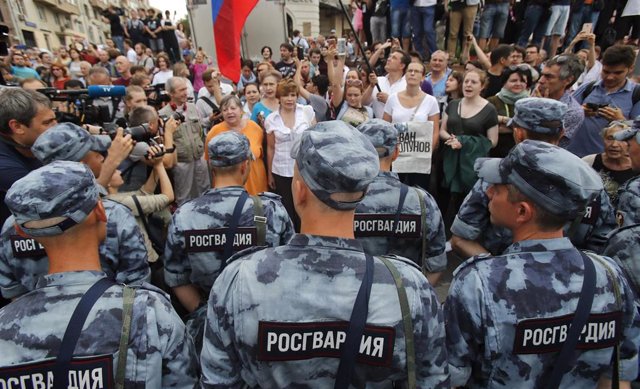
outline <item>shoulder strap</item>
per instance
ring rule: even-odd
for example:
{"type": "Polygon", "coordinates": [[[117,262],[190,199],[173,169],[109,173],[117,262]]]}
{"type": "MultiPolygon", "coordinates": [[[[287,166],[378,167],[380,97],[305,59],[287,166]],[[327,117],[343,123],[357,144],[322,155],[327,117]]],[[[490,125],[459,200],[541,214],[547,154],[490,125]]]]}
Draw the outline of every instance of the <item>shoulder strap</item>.
{"type": "Polygon", "coordinates": [[[227,229],[226,234],[226,239],[224,247],[223,258],[223,262],[221,267],[221,271],[225,267],[227,259],[232,255],[233,251],[233,242],[241,214],[245,203],[249,196],[247,192],[243,190],[242,194],[238,199],[235,205],[230,224],[227,229]]]}
{"type": "Polygon", "coordinates": [[[345,340],[342,347],[341,356],[335,382],[334,389],[347,389],[350,387],[351,379],[354,371],[362,337],[366,324],[371,288],[373,281],[374,266],[373,257],[365,253],[366,261],[366,267],[364,276],[354,303],[345,340]]]}
{"type": "Polygon", "coordinates": [[[156,253],[160,254],[164,251],[164,247],[163,247],[155,241],[157,239],[154,239],[149,226],[147,218],[143,211],[140,203],[136,195],[131,195],[138,212],[138,216],[142,222],[146,233],[148,238],[151,243],[153,248],[156,252],[156,253]]]}
{"type": "Polygon", "coordinates": [[[385,257],[378,257],[385,265],[391,274],[394,280],[399,300],[402,317],[405,336],[405,345],[407,366],[408,382],[408,389],[415,389],[417,384],[416,373],[414,338],[413,326],[407,294],[402,281],[402,277],[393,263],[385,257]]]}
{"type": "Polygon", "coordinates": [[[102,278],[90,287],[82,297],[72,314],[62,340],[53,370],[54,372],[54,387],[59,388],[68,388],[68,372],[75,348],[82,329],[89,313],[96,302],[103,294],[106,290],[116,284],[108,278],[102,278]]]}
{"type": "MultiPolygon", "coordinates": [[[[593,260],[595,260],[601,264],[606,270],[608,278],[612,285],[618,309],[622,310],[622,300],[620,287],[617,281],[613,271],[609,264],[598,255],[594,253],[587,252],[586,254],[593,260]]],[[[612,389],[618,389],[620,384],[619,363],[620,358],[619,347],[619,341],[615,344],[612,358],[613,362],[612,366],[613,370],[612,375],[612,389]]]]}
{"type": "Polygon", "coordinates": [[[265,245],[266,239],[266,227],[267,219],[264,215],[264,211],[262,201],[260,197],[257,195],[255,196],[251,196],[253,200],[254,218],[254,222],[256,226],[257,232],[257,246],[261,246],[265,245]]]}
{"type": "Polygon", "coordinates": [[[589,83],[583,91],[582,94],[582,101],[584,104],[584,100],[588,97],[595,87],[596,81],[593,81],[589,83]]]}
{"type": "Polygon", "coordinates": [[[421,227],[422,225],[421,233],[422,231],[421,238],[422,243],[421,252],[421,262],[424,269],[426,254],[427,237],[426,232],[426,205],[424,199],[420,190],[414,187],[414,189],[418,197],[421,211],[421,227]]]}
{"type": "Polygon", "coordinates": [[[201,99],[214,110],[214,111],[219,109],[219,107],[212,102],[208,97],[204,96],[202,96],[201,99]]]}
{"type": "Polygon", "coordinates": [[[393,229],[394,235],[398,236],[398,230],[401,214],[406,198],[408,191],[408,186],[404,184],[402,184],[401,183],[399,200],[395,216],[395,220],[394,222],[393,229]]]}
{"type": "Polygon", "coordinates": [[[125,286],[123,290],[123,303],[122,324],[121,337],[119,347],[119,354],[115,380],[115,384],[114,389],[124,389],[125,375],[126,375],[127,359],[128,346],[130,337],[132,317],[133,306],[135,295],[135,289],[128,286],[125,286]]]}
{"type": "Polygon", "coordinates": [[[411,122],[414,120],[415,116],[417,113],[420,107],[425,99],[427,94],[425,92],[425,94],[422,98],[418,104],[415,108],[409,121],[411,122]]]}
{"type": "Polygon", "coordinates": [[[632,107],[637,103],[640,101],[640,84],[636,84],[634,87],[632,94],[632,107]]]}
{"type": "Polygon", "coordinates": [[[592,260],[582,252],[578,251],[584,263],[584,277],[581,292],[575,313],[565,341],[560,352],[556,358],[556,362],[546,385],[541,386],[550,389],[557,389],[572,359],[572,353],[575,351],[583,328],[587,322],[594,298],[596,285],[596,278],[595,267],[592,260]]]}

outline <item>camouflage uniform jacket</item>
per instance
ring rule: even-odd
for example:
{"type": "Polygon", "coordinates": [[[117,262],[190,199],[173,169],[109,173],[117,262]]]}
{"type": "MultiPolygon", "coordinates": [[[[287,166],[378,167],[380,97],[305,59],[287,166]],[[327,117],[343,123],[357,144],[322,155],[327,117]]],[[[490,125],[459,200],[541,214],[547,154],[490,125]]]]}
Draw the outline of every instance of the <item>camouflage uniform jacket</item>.
{"type": "Polygon", "coordinates": [[[381,172],[373,183],[368,187],[366,196],[358,205],[356,209],[355,231],[357,239],[361,242],[366,252],[372,255],[379,255],[392,254],[411,259],[427,272],[438,272],[446,269],[447,261],[445,250],[446,241],[444,223],[439,209],[434,199],[425,191],[418,189],[423,199],[425,206],[425,214],[423,219],[419,198],[414,188],[409,188],[401,213],[400,221],[401,227],[394,230],[392,225],[395,219],[399,201],[401,184],[396,173],[388,172],[381,172]],[[422,256],[423,239],[426,248],[424,262],[422,256]]]}
{"type": "MultiPolygon", "coordinates": [[[[489,199],[486,192],[490,185],[482,180],[478,180],[464,200],[451,227],[451,233],[468,240],[477,240],[490,252],[495,255],[501,254],[512,243],[512,234],[508,229],[494,226],[490,223],[490,216],[488,208],[489,199]]],[[[615,219],[612,206],[604,189],[595,202],[591,203],[571,240],[579,248],[601,253],[607,240],[607,236],[615,227],[615,219]]],[[[571,223],[565,225],[565,233],[567,232],[571,223]]]]}
{"type": "MultiPolygon", "coordinates": [[[[120,203],[103,199],[107,217],[107,232],[105,240],[99,247],[102,269],[108,277],[119,283],[131,284],[148,280],[150,275],[150,271],[147,261],[147,252],[142,235],[134,217],[129,209],[120,203]]],[[[12,215],[5,223],[0,234],[0,290],[5,298],[14,298],[34,289],[39,278],[48,272],[48,258],[42,246],[32,239],[26,239],[19,237],[14,227],[14,219],[12,215]]]]}
{"type": "MultiPolygon", "coordinates": [[[[224,231],[230,224],[235,205],[244,188],[235,186],[216,189],[210,189],[201,196],[182,205],[174,214],[168,233],[165,254],[165,280],[168,286],[173,287],[189,284],[195,284],[208,294],[222,267],[222,263],[224,231]]],[[[280,201],[280,196],[266,192],[259,195],[263,204],[263,213],[267,220],[265,242],[266,246],[278,246],[286,243],[293,235],[293,226],[287,213],[280,201]]],[[[254,218],[253,199],[249,198],[244,205],[238,224],[239,229],[234,240],[234,252],[256,245],[257,234],[254,218]]]]}
{"type": "MultiPolygon", "coordinates": [[[[125,388],[192,388],[196,386],[198,373],[197,358],[191,339],[186,333],[184,325],[173,309],[167,296],[160,290],[144,282],[136,288],[126,369],[125,388]]],[[[56,357],[71,314],[82,296],[95,282],[104,277],[104,273],[93,271],[80,271],[51,274],[43,276],[34,290],[0,310],[0,337],[1,341],[0,366],[4,367],[56,357]]],[[[116,371],[117,357],[122,325],[122,285],[113,285],[100,297],[89,313],[75,348],[74,357],[93,356],[107,354],[114,355],[114,372],[116,371]]]]}
{"type": "MultiPolygon", "coordinates": [[[[205,388],[242,386],[272,388],[327,388],[333,386],[339,363],[339,349],[353,306],[365,269],[365,258],[361,245],[355,240],[297,234],[287,245],[250,253],[239,253],[215,281],[209,300],[204,344],[201,359],[203,373],[202,384],[205,388]],[[293,328],[290,337],[282,327],[293,328]]],[[[373,351],[365,330],[359,361],[355,368],[353,385],[363,388],[364,382],[403,381],[407,379],[403,325],[394,279],[380,259],[374,259],[374,273],[366,328],[390,334],[386,339],[376,338],[381,348],[373,351]]],[[[442,316],[437,296],[415,264],[407,259],[394,257],[393,261],[401,276],[407,293],[415,335],[417,382],[419,388],[449,388],[442,316]]]]}
{"type": "MultiPolygon", "coordinates": [[[[562,334],[569,326],[550,325],[551,320],[574,314],[583,282],[584,265],[579,253],[567,238],[523,241],[512,244],[502,256],[476,256],[463,263],[454,273],[454,277],[444,309],[447,328],[447,340],[452,386],[466,386],[470,388],[542,388],[552,369],[558,354],[553,347],[560,347],[564,341],[562,334]],[[529,333],[522,329],[528,319],[532,329],[529,333]],[[545,326],[554,330],[539,330],[545,326]]],[[[606,269],[600,262],[593,260],[596,271],[596,289],[590,317],[579,345],[584,348],[574,353],[576,360],[572,362],[560,385],[563,389],[594,387],[601,376],[611,374],[612,347],[605,345],[616,335],[620,336],[620,376],[622,380],[633,380],[637,376],[638,366],[637,356],[640,339],[640,321],[634,303],[633,293],[619,268],[608,258],[602,257],[612,270],[615,281],[620,287],[622,304],[618,306],[606,269]],[[592,325],[595,318],[620,311],[619,330],[601,331],[602,327],[592,325]]]]}

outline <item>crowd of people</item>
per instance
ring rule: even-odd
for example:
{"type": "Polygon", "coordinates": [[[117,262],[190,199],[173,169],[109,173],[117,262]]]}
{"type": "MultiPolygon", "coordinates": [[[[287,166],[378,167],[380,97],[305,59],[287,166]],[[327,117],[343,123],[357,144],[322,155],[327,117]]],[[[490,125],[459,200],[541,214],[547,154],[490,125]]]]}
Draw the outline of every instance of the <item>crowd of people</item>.
{"type": "Polygon", "coordinates": [[[118,383],[154,387],[232,387],[364,387],[370,381],[387,388],[405,381],[409,387],[555,387],[625,387],[637,379],[640,330],[637,295],[640,290],[640,120],[640,90],[636,74],[638,17],[631,1],[614,7],[594,1],[531,1],[511,6],[504,1],[352,0],[352,33],[305,38],[298,29],[277,48],[262,47],[260,60],[240,59],[241,75],[237,83],[225,78],[202,49],[192,51],[180,25],[153,10],[133,10],[128,17],[112,5],[103,16],[111,27],[111,39],[102,44],[73,45],[50,52],[14,47],[0,64],[4,86],[0,88],[0,220],[0,294],[10,303],[0,310],[0,383],[36,377],[32,366],[50,370],[48,359],[57,358],[50,382],[73,380],[90,358],[92,381],[111,374],[118,383]],[[444,305],[434,291],[453,253],[466,260],[456,271],[444,305]],[[614,40],[602,28],[616,20],[614,40]],[[107,94],[93,95],[86,88],[104,86],[107,94]],[[446,25],[446,41],[435,25],[446,25]]]}

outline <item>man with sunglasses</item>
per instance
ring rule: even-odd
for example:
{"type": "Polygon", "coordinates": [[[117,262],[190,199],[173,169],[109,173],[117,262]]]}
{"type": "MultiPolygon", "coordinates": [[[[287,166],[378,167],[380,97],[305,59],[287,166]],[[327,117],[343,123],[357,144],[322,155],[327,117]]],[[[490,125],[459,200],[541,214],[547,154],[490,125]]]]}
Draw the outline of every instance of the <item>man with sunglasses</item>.
{"type": "Polygon", "coordinates": [[[636,56],[632,46],[618,45],[607,48],[602,59],[602,66],[601,81],[584,84],[574,92],[573,96],[584,107],[585,119],[573,137],[567,149],[580,157],[591,154],[603,153],[604,147],[603,139],[600,135],[601,130],[608,125],[611,121],[637,117],[640,113],[640,86],[628,79],[633,69],[636,56]]]}
{"type": "Polygon", "coordinates": [[[584,119],[584,110],[570,92],[571,86],[575,83],[582,73],[584,69],[584,65],[579,61],[578,57],[572,54],[563,54],[555,57],[549,60],[541,71],[538,83],[531,96],[542,97],[557,100],[567,105],[568,109],[564,119],[564,130],[563,137],[560,141],[560,146],[566,148],[576,132],[582,124],[584,119]]]}

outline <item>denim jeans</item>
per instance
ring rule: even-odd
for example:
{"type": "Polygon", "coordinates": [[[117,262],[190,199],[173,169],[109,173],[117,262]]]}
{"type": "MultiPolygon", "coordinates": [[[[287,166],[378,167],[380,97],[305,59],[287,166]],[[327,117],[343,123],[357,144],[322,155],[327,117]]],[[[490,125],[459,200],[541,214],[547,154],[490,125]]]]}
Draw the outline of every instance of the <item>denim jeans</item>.
{"type": "Polygon", "coordinates": [[[125,53],[124,46],[124,36],[115,36],[111,35],[113,36],[111,37],[116,46],[121,53],[125,53]]]}
{"type": "Polygon", "coordinates": [[[487,4],[482,12],[480,23],[480,28],[479,37],[484,39],[493,38],[501,39],[504,37],[504,33],[508,18],[509,8],[509,2],[504,2],[506,3],[487,4]]]}
{"type": "Polygon", "coordinates": [[[521,35],[518,41],[518,46],[526,47],[528,41],[532,33],[534,34],[532,43],[539,45],[541,42],[545,32],[547,21],[542,18],[546,12],[544,7],[536,4],[532,4],[527,6],[525,13],[526,16],[524,22],[521,35]]]}
{"type": "Polygon", "coordinates": [[[391,36],[395,38],[411,38],[411,24],[409,18],[409,8],[391,8],[391,36]]]}
{"type": "Polygon", "coordinates": [[[593,23],[592,32],[595,32],[596,25],[600,12],[592,10],[592,5],[587,5],[583,4],[579,9],[574,9],[571,18],[568,34],[565,40],[565,46],[566,48],[569,44],[576,36],[581,29],[584,23],[593,23]]]}
{"type": "Polygon", "coordinates": [[[411,14],[413,33],[413,43],[416,51],[420,53],[425,61],[427,58],[427,54],[423,45],[423,38],[426,37],[427,44],[430,56],[436,49],[437,51],[435,26],[434,22],[435,10],[435,4],[434,6],[422,7],[412,7],[411,14]]]}

